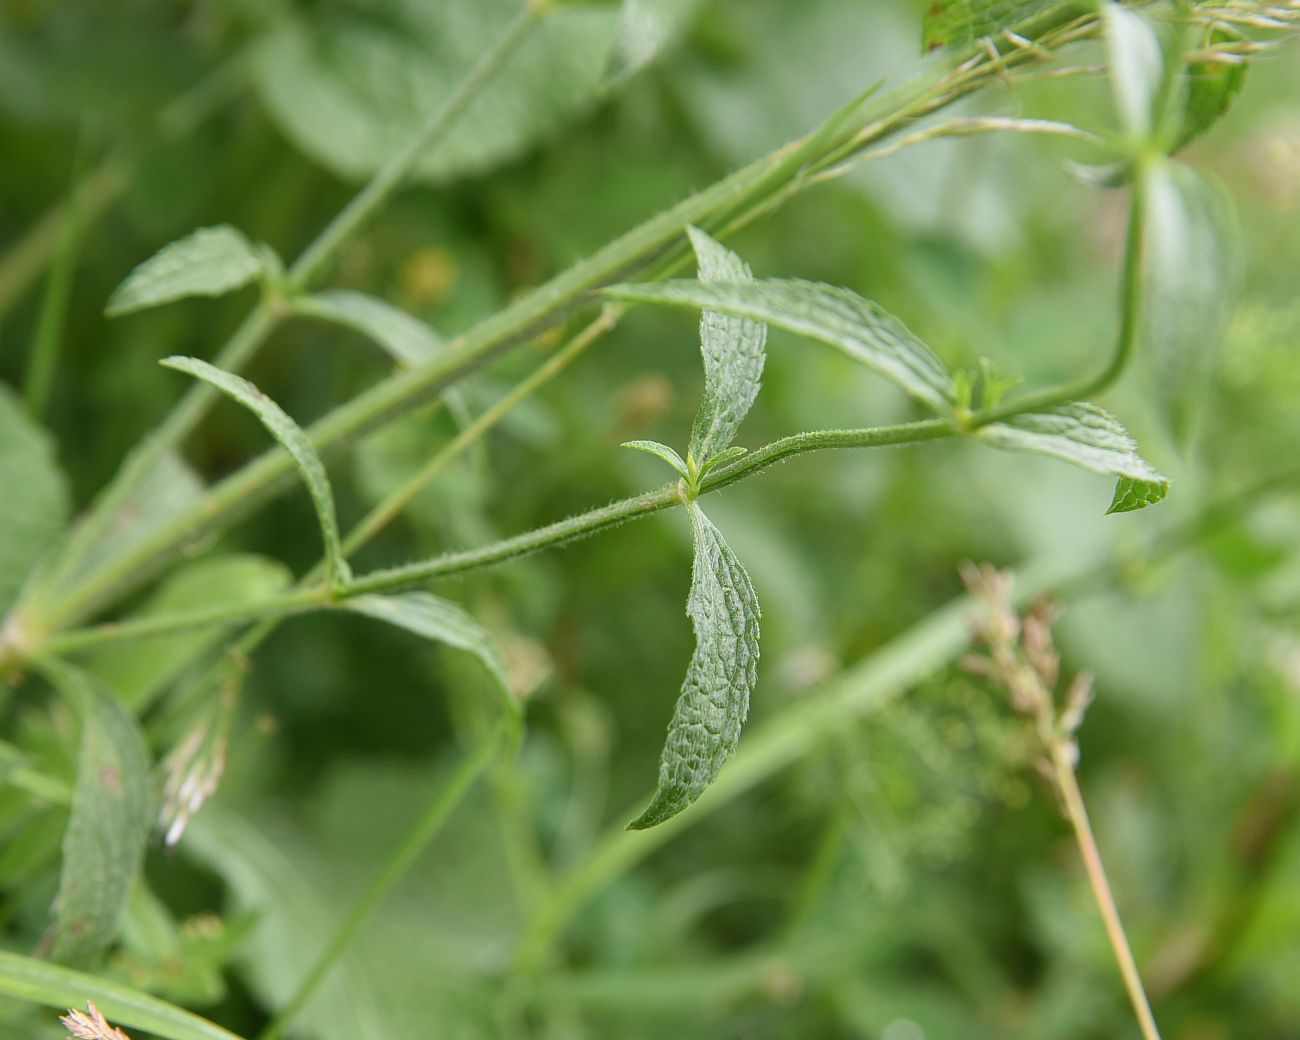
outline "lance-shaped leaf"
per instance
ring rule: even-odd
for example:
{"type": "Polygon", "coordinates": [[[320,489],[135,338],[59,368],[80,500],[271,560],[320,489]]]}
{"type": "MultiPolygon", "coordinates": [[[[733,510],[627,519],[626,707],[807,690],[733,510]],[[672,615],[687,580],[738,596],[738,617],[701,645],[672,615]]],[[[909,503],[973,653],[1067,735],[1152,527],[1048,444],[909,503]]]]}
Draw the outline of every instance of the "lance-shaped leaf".
{"type": "Polygon", "coordinates": [[[296,313],[312,316],[350,328],[369,338],[401,366],[414,366],[431,359],[443,350],[443,341],[428,325],[380,299],[360,293],[346,290],[332,290],[296,299],[292,306],[296,313]]]}
{"type": "Polygon", "coordinates": [[[148,754],[136,721],[107,689],[67,666],[49,665],[50,678],[76,704],[82,720],[82,734],[71,813],[63,841],[63,863],[56,905],[56,929],[53,948],[54,959],[77,966],[94,962],[112,942],[131,889],[142,864],[146,843],[154,822],[154,795],[148,754]]]}
{"type": "Polygon", "coordinates": [[[1226,197],[1191,168],[1175,162],[1163,162],[1148,171],[1143,276],[1146,286],[1143,359],[1167,423],[1177,436],[1185,438],[1214,373],[1219,344],[1229,319],[1229,300],[1234,261],[1231,206],[1226,197]]]}
{"type": "Polygon", "coordinates": [[[1103,410],[1085,402],[1074,402],[1045,411],[1027,413],[980,428],[975,434],[978,438],[998,448],[1043,454],[1069,462],[1091,471],[1120,478],[1109,512],[1129,511],[1160,501],[1167,495],[1170,482],[1138,455],[1136,445],[1119,421],[1103,410]]]}
{"type": "Polygon", "coordinates": [[[946,413],[953,398],[952,380],[943,362],[898,320],[877,305],[846,289],[802,280],[761,280],[746,284],[676,280],[662,283],[622,284],[605,289],[608,295],[624,300],[707,310],[763,322],[826,343],[892,380],[912,396],[937,411],[946,413]]]}
{"type": "Polygon", "coordinates": [[[1010,30],[1030,17],[1056,4],[1060,0],[932,0],[926,6],[923,24],[923,44],[926,51],[964,46],[986,37],[999,38],[1005,31],[1010,30]]]}
{"type": "Polygon", "coordinates": [[[520,714],[519,704],[511,694],[506,665],[496,641],[486,629],[461,607],[450,601],[427,592],[412,592],[398,595],[364,595],[344,601],[345,608],[375,619],[384,621],[430,640],[446,644],[474,655],[483,666],[511,717],[516,719],[520,714]]]}
{"type": "Polygon", "coordinates": [[[666,821],[690,805],[710,785],[736,748],[756,681],[759,646],[760,609],[751,580],[718,531],[695,503],[689,505],[693,528],[694,560],[687,609],[698,641],[673,715],[661,759],[657,790],[649,807],[628,828],[643,830],[666,821]]]}
{"type": "Polygon", "coordinates": [[[105,311],[108,316],[118,316],[193,295],[218,296],[242,287],[258,278],[265,269],[264,256],[238,230],[226,225],[202,228],[168,245],[136,267],[111,295],[105,311]]]}
{"type": "MultiPolygon", "coordinates": [[[[1173,151],[1179,150],[1207,131],[1218,122],[1231,106],[1244,87],[1249,64],[1209,60],[1188,63],[1183,79],[1185,90],[1182,107],[1182,127],[1173,151]]],[[[1207,49],[1219,44],[1241,41],[1245,38],[1238,31],[1225,27],[1216,27],[1207,31],[1204,45],[1207,49]]]]}
{"type": "Polygon", "coordinates": [[[652,440],[634,440],[622,443],[622,447],[642,451],[656,456],[666,462],[684,479],[688,481],[691,479],[687,464],[681,458],[675,450],[669,446],[652,440]]]}
{"type": "MultiPolygon", "coordinates": [[[[704,399],[693,426],[689,454],[701,465],[729,446],[758,393],[765,359],[766,324],[743,316],[707,310],[702,315],[700,328],[701,348],[705,373],[704,399]]],[[[690,227],[688,233],[697,257],[700,283],[753,284],[752,272],[742,260],[699,229],[690,227]]]]}
{"type": "Polygon", "coordinates": [[[299,470],[313,502],[322,532],[328,573],[331,585],[337,588],[351,579],[350,570],[342,553],[332,491],[324,466],[306,434],[279,406],[249,381],[195,358],[174,356],[162,360],[160,364],[203,380],[252,411],[272,435],[289,453],[299,470]]]}

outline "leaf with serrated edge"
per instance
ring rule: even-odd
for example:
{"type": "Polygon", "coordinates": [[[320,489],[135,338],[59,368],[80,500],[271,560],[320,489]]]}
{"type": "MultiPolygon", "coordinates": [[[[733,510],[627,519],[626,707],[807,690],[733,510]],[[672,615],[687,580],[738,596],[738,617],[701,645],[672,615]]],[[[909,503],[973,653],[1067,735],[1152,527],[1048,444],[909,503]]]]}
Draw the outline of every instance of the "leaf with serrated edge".
{"type": "Polygon", "coordinates": [[[1169,489],[1169,482],[1143,480],[1121,475],[1117,482],[1111,505],[1107,511],[1107,515],[1137,510],[1164,500],[1167,496],[1169,489]]]}
{"type": "Polygon", "coordinates": [[[763,322],[830,345],[892,380],[915,398],[938,412],[948,412],[953,395],[951,378],[944,364],[898,320],[879,306],[846,289],[808,281],[767,279],[747,284],[702,282],[679,280],[658,283],[614,285],[604,290],[609,296],[628,301],[714,311],[763,322]]]}
{"type": "Polygon", "coordinates": [[[650,440],[634,440],[621,443],[622,447],[642,451],[657,456],[674,468],[683,478],[689,480],[688,467],[677,452],[669,446],[650,440]]]}
{"type": "Polygon", "coordinates": [[[154,822],[154,795],[149,759],[142,735],[133,717],[106,688],[68,666],[49,665],[50,678],[74,703],[82,717],[82,736],[71,813],[63,841],[63,863],[56,905],[56,931],[52,956],[61,963],[91,965],[112,943],[132,886],[143,863],[145,847],[154,822]]]}
{"type": "Polygon", "coordinates": [[[498,645],[490,633],[459,605],[427,592],[412,592],[398,595],[366,595],[346,600],[341,604],[344,608],[399,627],[433,641],[443,643],[472,654],[482,663],[512,717],[520,715],[519,704],[511,694],[506,667],[498,645]]]}
{"type": "Polygon", "coordinates": [[[330,290],[301,298],[292,304],[295,311],[350,328],[369,338],[401,366],[416,366],[442,353],[444,343],[431,327],[402,310],[377,298],[349,290],[330,290]]]}
{"type": "Polygon", "coordinates": [[[257,279],[265,269],[262,258],[245,236],[233,227],[221,225],[199,229],[168,245],[136,267],[111,295],[105,310],[106,315],[114,317],[194,295],[218,296],[242,287],[257,279]]]}
{"type": "Polygon", "coordinates": [[[649,807],[628,826],[635,831],[661,824],[686,808],[711,784],[736,747],[748,712],[750,694],[756,684],[761,612],[751,580],[715,527],[695,502],[689,505],[694,538],[694,562],[687,608],[698,642],[673,714],[661,760],[657,790],[649,807]]]}
{"type": "Polygon", "coordinates": [[[175,356],[160,361],[163,366],[183,372],[203,380],[252,411],[272,435],[289,453],[301,473],[316,510],[323,537],[328,574],[332,585],[336,588],[351,578],[351,572],[342,554],[332,491],[324,466],[306,434],[278,405],[249,381],[195,358],[175,356]]]}
{"type": "Polygon", "coordinates": [[[1154,123],[1154,109],[1163,73],[1163,60],[1159,43],[1153,29],[1142,16],[1114,3],[1106,3],[1104,7],[1105,35],[1110,64],[1110,80],[1122,126],[1130,134],[1144,139],[1150,136],[1154,123]]]}
{"type": "Polygon", "coordinates": [[[1136,445],[1120,422],[1102,409],[1084,402],[1075,402],[1045,411],[1027,413],[980,428],[975,434],[979,439],[998,448],[1042,454],[1069,462],[1094,472],[1164,488],[1164,492],[1128,508],[1136,508],[1159,501],[1167,493],[1169,482],[1138,454],[1136,445]]]}
{"type": "MultiPolygon", "coordinates": [[[[713,455],[729,446],[758,393],[765,359],[766,324],[745,317],[704,310],[700,326],[701,348],[705,373],[704,399],[693,426],[689,452],[698,465],[703,465],[713,455]]],[[[697,257],[700,283],[748,284],[753,282],[752,272],[742,260],[699,229],[690,226],[688,233],[697,257]]]]}

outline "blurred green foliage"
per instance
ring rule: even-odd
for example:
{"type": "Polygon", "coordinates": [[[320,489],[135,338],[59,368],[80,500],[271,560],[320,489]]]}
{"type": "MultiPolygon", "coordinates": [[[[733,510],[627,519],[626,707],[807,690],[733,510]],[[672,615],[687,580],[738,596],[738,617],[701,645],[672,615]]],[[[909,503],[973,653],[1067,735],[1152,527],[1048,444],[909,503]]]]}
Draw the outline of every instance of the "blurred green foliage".
{"type": "MultiPolygon", "coordinates": [[[[1024,731],[999,694],[952,666],[818,738],[795,762],[608,872],[532,972],[515,971],[519,944],[563,884],[644,802],[692,638],[682,610],[691,559],[688,524],[675,511],[442,587],[497,633],[517,687],[531,690],[525,745],[474,791],[393,897],[382,904],[302,1017],[302,1035],[328,1040],[410,1037],[833,1038],[952,1040],[1136,1035],[1066,825],[1030,766],[1024,731]]],[[[806,457],[725,492],[709,505],[765,603],[763,657],[750,728],[796,716],[815,691],[951,600],[963,559],[1089,572],[1060,591],[1065,667],[1095,673],[1099,697],[1082,730],[1081,780],[1135,949],[1169,1040],[1300,1036],[1300,502],[1285,481],[1239,496],[1293,468],[1300,435],[1300,63],[1294,46],[1257,60],[1231,113],[1183,156],[1224,188],[1236,207],[1236,300],[1190,443],[1165,435],[1155,382],[1139,368],[1105,397],[1175,487],[1167,502],[1138,514],[1105,518],[1109,482],[1054,462],[950,444],[806,457]],[[1225,501],[1237,507],[1206,532],[1197,521],[1225,501]]],[[[398,35],[414,70],[404,111],[447,80],[402,19],[508,15],[511,5],[345,0],[78,3],[15,0],[0,15],[0,379],[21,388],[40,326],[45,264],[23,259],[42,214],[80,184],[71,290],[45,422],[81,506],[182,391],[156,360],[171,353],[208,356],[248,309],[253,291],[105,320],[106,299],[137,262],[195,227],[228,223],[292,256],[347,198],[376,147],[301,100],[333,89],[317,65],[273,58],[307,32],[343,34],[313,51],[367,82],[350,49],[398,35]]],[[[251,1036],[286,999],[345,913],[488,721],[490,690],[470,664],[380,625],[327,615],[287,623],[254,658],[235,722],[226,781],[173,854],[154,847],[106,972],[251,1036]]],[[[645,69],[484,154],[430,166],[438,183],[412,185],[342,253],[332,284],[385,297],[451,336],[649,215],[799,132],[881,77],[897,83],[924,64],[919,9],[912,2],[720,0],[681,7],[679,40],[645,69]]],[[[1004,136],[924,144],[802,197],[729,242],[760,275],[825,279],[882,302],[956,368],[988,357],[1033,385],[1077,373],[1110,344],[1123,201],[1067,175],[1077,144],[1004,136]]],[[[702,392],[694,317],[642,310],[436,482],[357,563],[381,566],[522,531],[661,482],[662,463],[616,447],[632,437],[684,445],[702,392]]],[[[31,953],[47,929],[76,750],[72,714],[31,682],[0,700],[0,944],[31,953]]],[[[796,430],[895,422],[912,415],[904,397],[842,356],[774,330],[761,395],[738,440],[752,446],[796,430]]],[[[284,326],[255,364],[255,380],[303,423],[388,372],[391,362],[351,332],[304,321],[284,326]]],[[[455,433],[444,413],[401,421],[330,466],[345,527],[455,433]]],[[[1110,126],[1106,80],[1090,75],[993,88],[967,109],[1110,126]]],[[[290,494],[221,538],[222,551],[265,554],[302,573],[319,553],[307,496],[290,494]]],[[[209,481],[264,449],[264,434],[235,408],[218,407],[187,446],[187,460],[209,481]]],[[[548,336],[464,384],[478,412],[557,345],[548,336]]],[[[48,1011],[0,1000],[0,1033],[61,1036],[48,1011]]],[[[144,717],[156,753],[173,744],[186,707],[171,696],[144,717]]],[[[389,100],[355,125],[390,142],[404,125],[389,100]]],[[[575,14],[610,47],[613,13],[595,7],[575,14]]],[[[48,491],[13,478],[5,503],[48,491]]],[[[589,52],[565,75],[593,76],[589,52]]]]}

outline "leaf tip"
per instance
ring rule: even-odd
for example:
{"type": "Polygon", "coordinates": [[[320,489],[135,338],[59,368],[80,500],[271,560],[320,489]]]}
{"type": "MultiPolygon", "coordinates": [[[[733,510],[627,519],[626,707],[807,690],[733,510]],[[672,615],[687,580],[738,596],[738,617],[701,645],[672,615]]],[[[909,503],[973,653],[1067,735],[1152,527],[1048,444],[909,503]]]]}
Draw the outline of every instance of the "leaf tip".
{"type": "Polygon", "coordinates": [[[1158,503],[1166,498],[1170,489],[1170,482],[1164,478],[1150,479],[1141,479],[1122,475],[1117,481],[1113,499],[1105,515],[1135,511],[1158,503]]]}

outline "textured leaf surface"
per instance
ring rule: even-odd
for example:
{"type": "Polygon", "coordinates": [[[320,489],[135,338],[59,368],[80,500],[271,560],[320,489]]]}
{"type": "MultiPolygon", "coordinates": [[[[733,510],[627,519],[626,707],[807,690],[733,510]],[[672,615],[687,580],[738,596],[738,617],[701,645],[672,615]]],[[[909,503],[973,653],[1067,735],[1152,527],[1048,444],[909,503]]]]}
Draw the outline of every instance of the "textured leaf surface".
{"type": "Polygon", "coordinates": [[[952,399],[952,381],[943,363],[894,316],[847,289],[801,280],[760,280],[749,284],[678,281],[658,283],[616,285],[606,290],[609,295],[625,300],[709,310],[762,322],[829,344],[891,379],[914,397],[937,411],[946,411],[952,399]]]}
{"type": "Polygon", "coordinates": [[[694,502],[689,507],[694,535],[694,561],[687,610],[698,641],[670,725],[661,759],[658,786],[650,806],[628,828],[643,830],[668,820],[691,804],[710,785],[735,749],[748,712],[750,696],[756,682],[759,652],[760,608],[750,578],[713,524],[694,502]]]}
{"type": "Polygon", "coordinates": [[[188,1011],[100,974],[89,974],[71,970],[42,960],[0,950],[0,995],[58,1010],[81,1006],[91,1000],[115,1026],[143,1030],[163,1040],[242,1040],[237,1035],[188,1011]]]}
{"type": "Polygon", "coordinates": [[[1151,135],[1154,123],[1154,109],[1163,74],[1163,58],[1158,40],[1153,29],[1142,16],[1115,3],[1107,3],[1104,7],[1106,44],[1110,63],[1110,82],[1123,129],[1136,137],[1145,139],[1151,135]]]}
{"type": "Polygon", "coordinates": [[[366,595],[347,600],[342,604],[345,608],[375,619],[384,621],[435,642],[439,642],[473,654],[481,662],[511,713],[518,714],[518,704],[512,697],[505,663],[496,641],[488,631],[459,605],[427,592],[412,592],[398,595],[366,595]]]}
{"type": "Polygon", "coordinates": [[[351,328],[369,338],[386,352],[399,365],[414,366],[430,359],[443,351],[443,341],[428,325],[380,299],[361,293],[345,290],[334,290],[316,294],[294,302],[295,311],[351,328]]]}
{"type": "Polygon", "coordinates": [[[0,495],[0,625],[36,563],[59,534],[67,518],[69,497],[66,481],[56,461],[53,443],[48,434],[28,417],[20,401],[4,386],[0,384],[0,487],[4,493],[0,495]]]}
{"type": "Polygon", "coordinates": [[[1134,511],[1159,502],[1168,497],[1169,483],[1162,480],[1145,480],[1124,476],[1118,480],[1111,504],[1106,514],[1134,511]]]}
{"type": "Polygon", "coordinates": [[[82,716],[82,734],[71,814],[63,842],[63,863],[56,905],[56,933],[52,953],[56,960],[75,965],[92,964],[115,938],[119,920],[142,863],[147,840],[154,821],[154,795],[148,754],[134,718],[108,690],[82,674],[61,666],[51,677],[76,704],[82,716]]]}
{"type": "MultiPolygon", "coordinates": [[[[1136,445],[1118,420],[1103,410],[1087,403],[1076,402],[1046,411],[1030,413],[984,427],[976,433],[979,438],[996,447],[1046,455],[1069,462],[1094,472],[1119,477],[1122,488],[1127,480],[1135,487],[1148,484],[1152,488],[1141,501],[1125,508],[1133,509],[1158,501],[1167,495],[1169,481],[1139,456],[1136,445]],[[1164,489],[1157,497],[1156,486],[1164,489]]],[[[1125,511],[1113,505],[1110,511],[1125,511]]],[[[1116,501],[1121,497],[1117,488],[1116,501]]]]}
{"type": "MultiPolygon", "coordinates": [[[[701,465],[730,445],[757,395],[764,365],[767,330],[765,323],[741,316],[706,310],[702,315],[700,328],[701,348],[705,373],[704,399],[693,426],[689,454],[701,465]]],[[[692,227],[687,230],[698,261],[700,283],[752,284],[754,280],[749,267],[735,254],[698,229],[692,227]]]]}
{"type": "Polygon", "coordinates": [[[1185,436],[1215,372],[1219,346],[1229,318],[1229,290],[1234,262],[1233,214],[1228,199],[1190,167],[1169,161],[1151,170],[1147,181],[1146,244],[1143,275],[1147,288],[1144,321],[1144,360],[1151,378],[1151,385],[1170,428],[1180,437],[1185,436]]]}
{"type": "Polygon", "coordinates": [[[322,532],[329,575],[334,585],[349,579],[350,571],[342,553],[332,492],[324,466],[306,434],[278,405],[249,381],[195,358],[174,356],[161,360],[164,366],[200,378],[253,412],[272,435],[290,454],[302,475],[314,505],[322,532]]]}
{"type": "MultiPolygon", "coordinates": [[[[522,5],[518,0],[406,0],[388,6],[381,16],[362,9],[313,12],[310,19],[285,21],[262,42],[255,64],[255,83],[270,114],[296,146],[341,176],[358,180],[376,171],[415,136],[483,54],[493,46],[522,5]]],[[[416,174],[434,182],[480,171],[515,155],[596,103],[609,61],[620,12],[610,7],[575,6],[551,11],[419,164],[416,174]]]]}
{"type": "Polygon", "coordinates": [[[927,4],[923,25],[923,43],[926,50],[964,46],[985,37],[998,37],[1005,30],[1011,29],[1028,18],[1054,5],[1059,0],[932,0],[927,4]]]}
{"type": "MultiPolygon", "coordinates": [[[[292,572],[276,561],[252,554],[227,554],[205,558],[172,571],[157,590],[128,618],[135,620],[200,610],[255,603],[289,587],[292,572]]],[[[124,645],[110,644],[85,657],[84,667],[115,690],[122,702],[138,712],[184,670],[221,642],[226,631],[220,627],[185,630],[124,645]]]]}
{"type": "Polygon", "coordinates": [[[193,295],[217,296],[241,287],[255,280],[263,272],[263,262],[259,254],[244,236],[234,228],[224,225],[199,229],[167,246],[135,268],[110,296],[105,314],[117,316],[193,295]]]}

